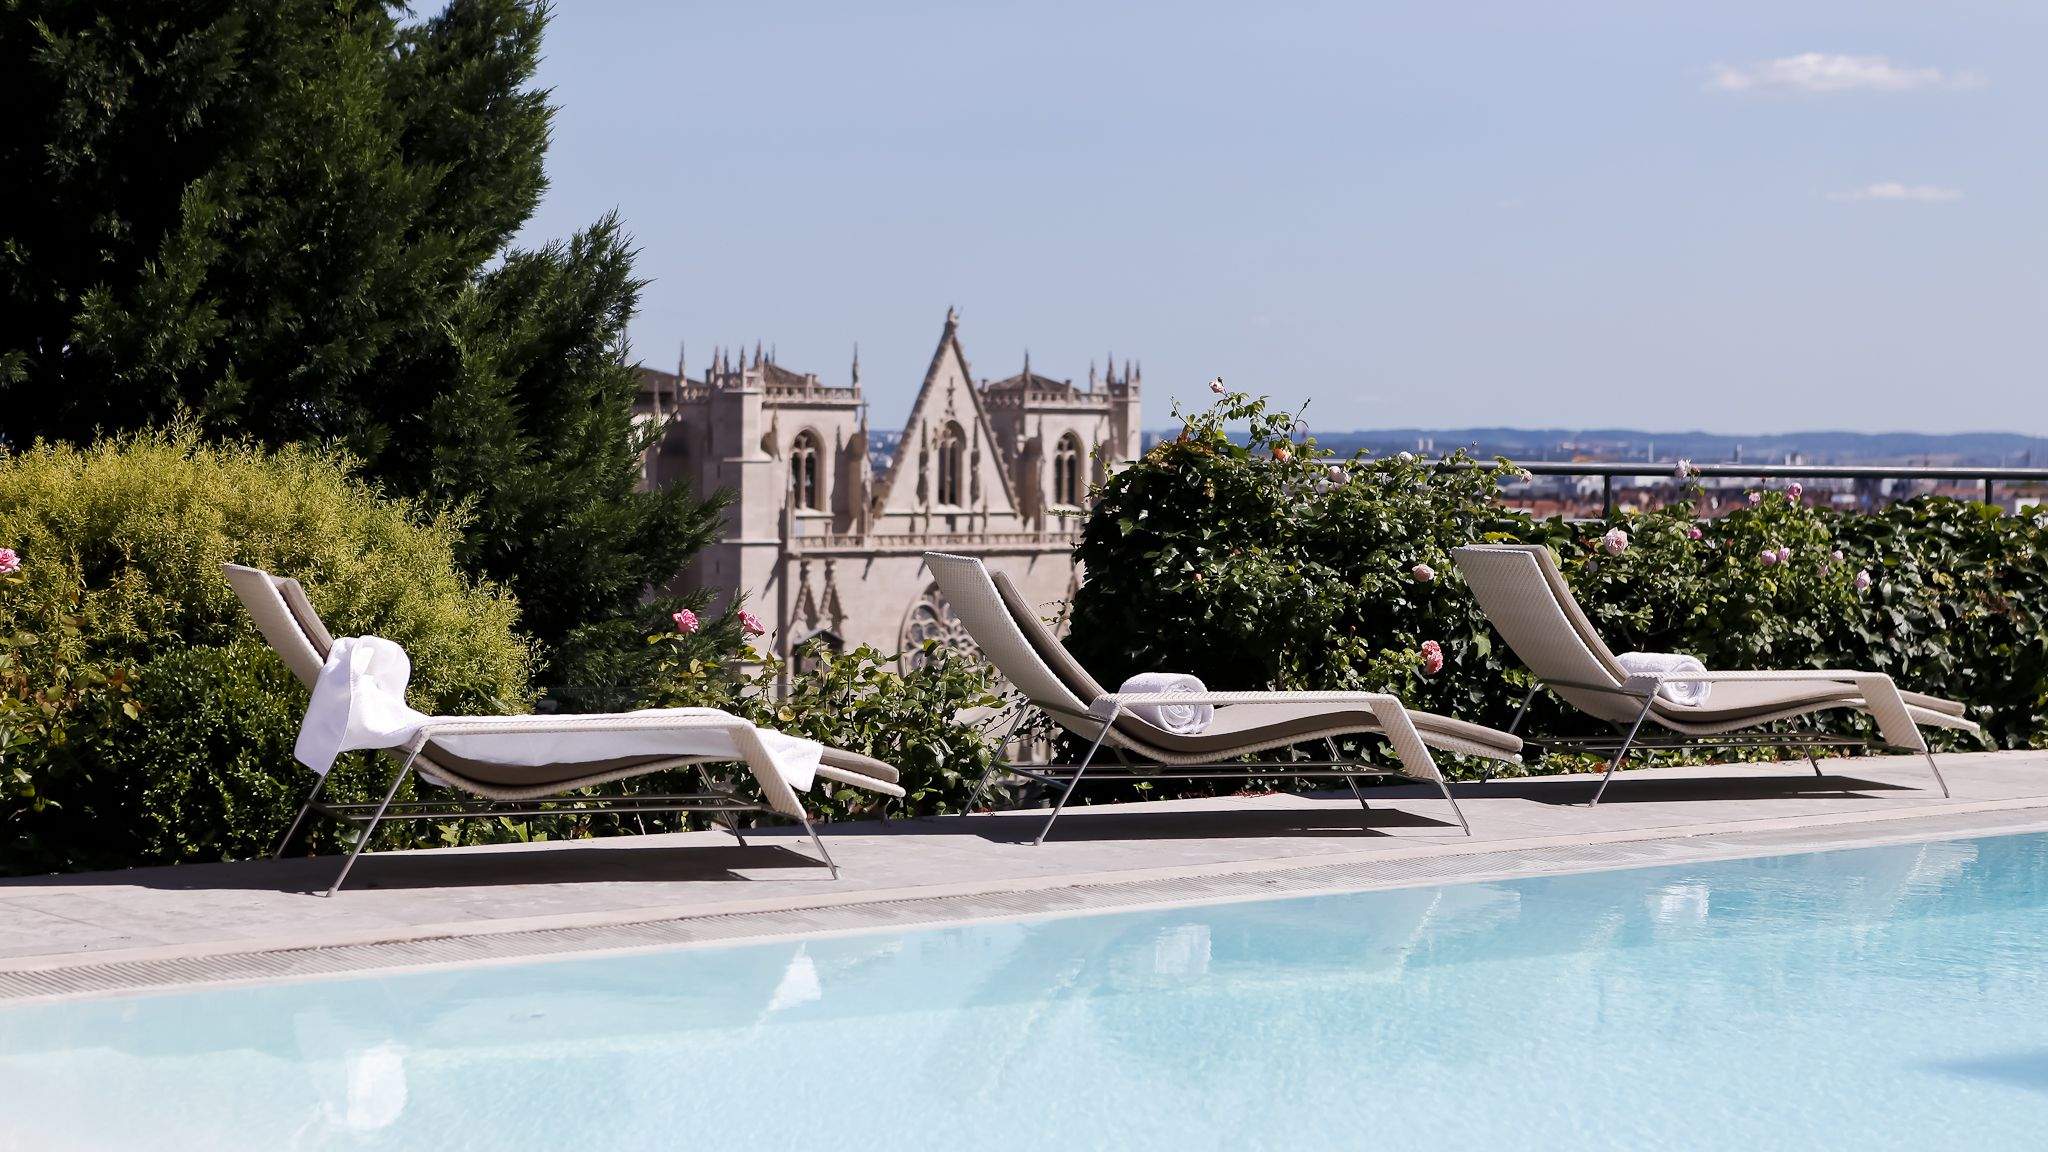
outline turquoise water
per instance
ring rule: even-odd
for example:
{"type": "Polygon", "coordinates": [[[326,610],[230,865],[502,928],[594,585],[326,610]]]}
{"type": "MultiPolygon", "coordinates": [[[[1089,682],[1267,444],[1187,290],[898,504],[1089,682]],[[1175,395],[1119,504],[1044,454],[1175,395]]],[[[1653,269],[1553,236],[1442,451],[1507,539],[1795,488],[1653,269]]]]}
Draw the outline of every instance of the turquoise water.
{"type": "Polygon", "coordinates": [[[0,1009],[0,1149],[605,1149],[1562,1148],[2044,1148],[2048,1138],[2048,836],[2019,836],[1560,877],[282,985],[0,1009]]]}

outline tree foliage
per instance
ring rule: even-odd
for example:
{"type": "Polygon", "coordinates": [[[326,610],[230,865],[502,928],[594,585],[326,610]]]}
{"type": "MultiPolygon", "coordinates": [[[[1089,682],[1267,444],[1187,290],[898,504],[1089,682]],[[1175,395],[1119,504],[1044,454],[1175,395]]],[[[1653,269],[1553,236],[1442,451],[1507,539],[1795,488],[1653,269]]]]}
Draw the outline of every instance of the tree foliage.
{"type": "Polygon", "coordinates": [[[570,664],[591,644],[621,646],[605,622],[636,612],[646,587],[662,585],[715,530],[715,510],[681,490],[639,494],[633,379],[623,337],[639,293],[629,241],[609,216],[568,240],[522,251],[512,241],[539,201],[552,108],[533,82],[548,12],[537,0],[455,0],[426,20],[409,20],[401,5],[303,0],[134,0],[117,4],[15,0],[0,19],[0,97],[13,116],[0,155],[0,442],[71,441],[190,417],[208,436],[337,445],[388,490],[465,514],[461,561],[518,593],[526,627],[570,664]]]}

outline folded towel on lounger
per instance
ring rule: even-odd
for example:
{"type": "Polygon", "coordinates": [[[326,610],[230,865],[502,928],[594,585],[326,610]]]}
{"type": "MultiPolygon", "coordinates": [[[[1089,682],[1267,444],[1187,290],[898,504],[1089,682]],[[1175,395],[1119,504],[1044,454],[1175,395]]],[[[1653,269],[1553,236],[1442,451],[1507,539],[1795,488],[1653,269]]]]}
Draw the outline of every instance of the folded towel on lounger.
{"type": "MultiPolygon", "coordinates": [[[[1630,652],[1618,655],[1617,660],[1632,675],[1664,675],[1702,674],[1707,670],[1697,658],[1681,654],[1630,652]]],[[[1711,683],[1680,681],[1660,685],[1659,694],[1671,702],[1688,706],[1704,706],[1711,692],[1711,683]]]]}
{"type": "MultiPolygon", "coordinates": [[[[1182,735],[1198,735],[1213,721],[1214,707],[1207,704],[1136,705],[1128,709],[1130,713],[1160,728],[1182,735]]],[[[1193,675],[1174,673],[1143,673],[1125,680],[1117,694],[1141,694],[1174,693],[1198,694],[1208,691],[1202,681],[1193,675]]]]}

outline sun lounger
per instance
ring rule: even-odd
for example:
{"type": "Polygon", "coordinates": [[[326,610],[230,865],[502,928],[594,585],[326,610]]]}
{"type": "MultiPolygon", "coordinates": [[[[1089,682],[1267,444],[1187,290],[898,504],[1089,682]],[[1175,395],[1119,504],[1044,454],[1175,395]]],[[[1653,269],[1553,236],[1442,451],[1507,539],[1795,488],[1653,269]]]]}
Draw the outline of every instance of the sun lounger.
{"type": "Polygon", "coordinates": [[[1820,770],[1809,749],[1827,746],[1867,746],[1860,738],[1761,730],[1774,722],[1845,708],[1874,717],[1884,745],[1923,755],[1945,798],[1949,791],[1920,730],[1923,725],[1979,732],[1960,703],[1898,689],[1887,674],[1855,670],[1709,671],[1705,673],[1630,674],[1603,642],[1570,591],[1548,548],[1540,545],[1472,545],[1455,550],[1455,562],[1495,629],[1536,677],[1510,730],[1517,729],[1536,693],[1546,688],[1578,710],[1616,726],[1620,737],[1580,740],[1528,738],[1532,745],[1612,753],[1592,802],[1596,805],[1630,752],[1638,749],[1777,746],[1805,748],[1816,775],[1820,770]],[[1680,704],[1659,693],[1660,686],[1679,683],[1712,685],[1708,700],[1698,705],[1680,704]],[[1641,732],[1647,723],[1675,735],[1652,739],[1641,732]]]}
{"type": "Polygon", "coordinates": [[[1385,774],[1386,768],[1338,756],[1335,741],[1342,738],[1383,738],[1393,745],[1401,775],[1437,785],[1468,836],[1471,832],[1430,750],[1518,762],[1522,740],[1494,729],[1408,709],[1393,695],[1357,692],[1238,692],[1123,694],[1108,692],[1081,668],[1002,573],[991,574],[976,558],[927,552],[925,558],[940,589],[981,652],[1032,706],[1090,745],[1076,765],[1000,763],[976,790],[976,796],[1002,771],[1063,788],[1034,843],[1042,843],[1081,779],[1342,778],[1364,805],[1355,778],[1385,774]],[[1133,706],[1203,704],[1215,705],[1214,720],[1196,736],[1173,733],[1130,713],[1133,706]],[[1305,744],[1322,745],[1325,759],[1245,762],[1246,757],[1305,744]],[[1119,763],[1097,765],[1096,757],[1107,744],[1119,763]]]}
{"type": "MultiPolygon", "coordinates": [[[[402,764],[380,804],[332,804],[319,801],[327,776],[322,775],[275,852],[282,856],[310,810],[365,825],[362,833],[328,893],[338,890],[381,821],[389,819],[447,819],[598,813],[700,812],[713,814],[744,844],[735,817],[747,813],[775,814],[800,822],[835,879],[839,873],[795,791],[775,768],[754,726],[738,717],[631,714],[435,717],[404,747],[387,750],[402,764]],[[578,760],[540,766],[498,763],[459,756],[443,745],[450,739],[508,733],[573,737],[599,739],[615,732],[715,732],[729,738],[735,755],[644,755],[578,760]],[[761,800],[751,800],[717,783],[700,793],[603,798],[568,794],[673,768],[720,762],[740,763],[760,785],[761,800]],[[415,771],[426,781],[476,798],[461,802],[396,800],[405,777],[415,771]]],[[[253,568],[226,564],[226,576],[273,651],[311,689],[335,642],[297,582],[253,568]]],[[[827,746],[816,775],[896,799],[904,796],[895,768],[877,759],[827,746]]]]}

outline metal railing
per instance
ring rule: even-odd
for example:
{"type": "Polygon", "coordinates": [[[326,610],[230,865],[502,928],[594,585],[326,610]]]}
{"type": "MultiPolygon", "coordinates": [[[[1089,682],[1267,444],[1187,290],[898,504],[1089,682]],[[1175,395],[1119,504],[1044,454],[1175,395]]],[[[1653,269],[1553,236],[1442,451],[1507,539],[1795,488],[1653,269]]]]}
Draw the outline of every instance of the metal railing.
{"type": "MultiPolygon", "coordinates": [[[[1677,474],[1677,462],[1513,462],[1513,466],[1535,476],[1601,477],[1603,507],[1608,516],[1613,513],[1615,477],[1666,477],[1668,486],[1677,486],[1686,481],[1718,478],[1808,480],[1835,479],[1933,481],[1960,481],[1980,483],[1985,503],[1995,503],[1996,484],[2048,484],[2048,469],[1989,466],[1823,465],[1712,463],[1695,464],[1684,479],[1677,474]]],[[[1471,461],[1466,467],[1492,467],[1489,462],[1471,461]]]]}

